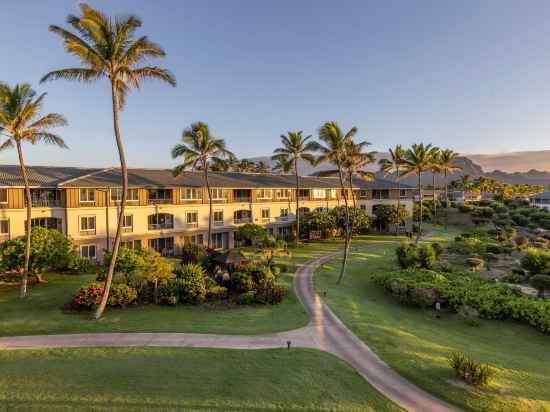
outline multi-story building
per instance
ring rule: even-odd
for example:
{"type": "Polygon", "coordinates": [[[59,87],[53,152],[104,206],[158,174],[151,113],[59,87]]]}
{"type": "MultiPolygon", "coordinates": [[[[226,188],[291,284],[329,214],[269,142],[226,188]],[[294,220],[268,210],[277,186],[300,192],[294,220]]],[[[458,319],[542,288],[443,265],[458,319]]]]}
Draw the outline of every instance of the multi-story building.
{"type": "MultiPolygon", "coordinates": [[[[94,259],[101,258],[105,250],[111,249],[116,230],[121,193],[119,168],[93,169],[61,167],[28,167],[32,196],[32,224],[61,230],[78,246],[83,257],[94,259]]],[[[300,190],[296,193],[294,176],[267,174],[211,173],[209,180],[213,201],[212,226],[212,247],[217,248],[231,248],[235,244],[234,234],[239,225],[253,223],[264,226],[270,235],[284,235],[291,233],[296,214],[294,197],[299,196],[301,213],[317,210],[326,210],[342,204],[345,193],[351,199],[349,191],[341,192],[338,178],[300,177],[300,190]]],[[[184,243],[206,243],[209,214],[208,195],[202,173],[189,171],[175,178],[169,169],[130,169],[128,197],[125,213],[122,240],[127,247],[153,248],[165,255],[177,254],[184,243]]],[[[0,241],[25,234],[26,213],[23,181],[18,166],[0,166],[0,241]]],[[[395,204],[398,198],[412,215],[412,189],[408,187],[397,188],[395,183],[385,180],[370,181],[355,179],[353,183],[357,205],[370,215],[379,204],[395,204]]]]}

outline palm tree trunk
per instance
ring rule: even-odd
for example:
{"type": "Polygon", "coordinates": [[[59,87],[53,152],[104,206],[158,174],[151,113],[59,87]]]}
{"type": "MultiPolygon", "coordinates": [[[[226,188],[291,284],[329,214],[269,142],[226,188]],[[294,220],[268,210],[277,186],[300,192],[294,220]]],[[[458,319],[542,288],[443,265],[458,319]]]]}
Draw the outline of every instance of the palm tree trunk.
{"type": "Polygon", "coordinates": [[[418,172],[418,181],[419,201],[420,201],[419,206],[419,217],[418,222],[419,222],[417,235],[416,240],[416,244],[419,240],[421,235],[422,230],[423,214],[423,198],[422,194],[421,177],[421,172],[418,172]]]}
{"type": "Polygon", "coordinates": [[[432,191],[433,201],[434,219],[434,223],[436,223],[437,218],[436,193],[436,189],[435,185],[436,185],[435,173],[433,173],[432,176],[432,185],[433,189],[432,191]]]}
{"type": "Polygon", "coordinates": [[[399,233],[400,219],[400,201],[401,193],[399,175],[399,168],[397,168],[396,171],[396,178],[398,190],[397,208],[397,212],[396,227],[395,231],[396,237],[399,233]]]}
{"type": "Polygon", "coordinates": [[[294,161],[295,178],[296,186],[295,200],[296,202],[296,233],[295,244],[297,245],[299,244],[300,232],[300,226],[299,205],[299,181],[298,168],[297,159],[295,156],[294,161]]]}
{"type": "Polygon", "coordinates": [[[207,246],[209,250],[211,246],[212,218],[212,210],[213,208],[212,199],[209,182],[208,175],[208,165],[205,161],[204,166],[204,176],[208,194],[209,206],[209,214],[208,231],[208,235],[207,246]]]}
{"type": "Polygon", "coordinates": [[[31,242],[31,232],[32,200],[30,188],[21,146],[21,142],[17,139],[16,143],[20,165],[21,173],[24,181],[27,206],[26,207],[27,216],[26,225],[26,236],[25,257],[20,289],[20,298],[23,299],[27,296],[27,286],[30,262],[31,242]]]}
{"type": "Polygon", "coordinates": [[[344,253],[341,267],[341,271],[338,279],[336,284],[339,285],[342,281],[345,275],[345,273],[347,262],[349,250],[350,226],[350,222],[348,202],[346,190],[342,173],[341,166],[338,164],[338,168],[341,190],[344,194],[345,210],[346,221],[345,228],[345,236],[344,253]]]}
{"type": "Polygon", "coordinates": [[[444,171],[444,175],[445,193],[445,229],[447,229],[448,225],[448,210],[449,206],[448,199],[448,190],[447,173],[448,172],[444,171]]]}
{"type": "Polygon", "coordinates": [[[119,157],[121,167],[122,183],[122,193],[116,233],[112,253],[111,259],[105,281],[103,294],[99,305],[96,310],[94,317],[97,321],[103,314],[107,304],[114,273],[115,266],[118,254],[122,231],[122,227],[124,218],[124,214],[127,198],[128,178],[126,161],[124,151],[124,146],[120,135],[119,124],[119,111],[118,98],[114,81],[111,81],[112,102],[113,116],[113,123],[115,136],[119,157]]]}

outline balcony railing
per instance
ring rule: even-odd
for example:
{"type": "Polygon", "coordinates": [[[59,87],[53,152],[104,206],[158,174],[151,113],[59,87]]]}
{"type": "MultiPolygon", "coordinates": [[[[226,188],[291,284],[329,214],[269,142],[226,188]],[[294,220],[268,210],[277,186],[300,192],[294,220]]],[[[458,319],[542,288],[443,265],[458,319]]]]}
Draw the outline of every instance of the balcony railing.
{"type": "Polygon", "coordinates": [[[222,226],[224,225],[224,221],[223,220],[219,221],[215,221],[214,219],[213,224],[215,226],[222,226]]]}
{"type": "Polygon", "coordinates": [[[250,223],[251,219],[250,217],[243,217],[241,218],[234,218],[234,222],[235,224],[250,223]]]}
{"type": "Polygon", "coordinates": [[[251,197],[249,196],[237,196],[235,197],[234,198],[234,202],[249,202],[251,201],[251,197]]]}
{"type": "Polygon", "coordinates": [[[133,227],[129,226],[131,227],[122,227],[122,232],[125,233],[129,233],[133,232],[133,227]]]}
{"type": "Polygon", "coordinates": [[[158,199],[148,199],[148,204],[152,205],[167,204],[171,204],[173,203],[171,198],[162,198],[158,199]]]}
{"type": "MultiPolygon", "coordinates": [[[[61,200],[57,199],[58,200],[48,199],[42,199],[44,200],[38,199],[33,199],[32,202],[32,207],[59,207],[63,206],[61,200]]],[[[25,200],[25,205],[26,207],[27,203],[25,200]]]]}
{"type": "Polygon", "coordinates": [[[169,229],[173,229],[173,223],[165,223],[161,224],[149,224],[148,227],[149,230],[156,230],[169,229]]]}
{"type": "Polygon", "coordinates": [[[96,229],[89,229],[85,230],[80,230],[80,232],[79,232],[81,236],[91,236],[96,234],[96,229]]]}
{"type": "Polygon", "coordinates": [[[309,196],[298,196],[299,201],[300,200],[305,200],[303,201],[308,200],[309,200],[309,196]]]}

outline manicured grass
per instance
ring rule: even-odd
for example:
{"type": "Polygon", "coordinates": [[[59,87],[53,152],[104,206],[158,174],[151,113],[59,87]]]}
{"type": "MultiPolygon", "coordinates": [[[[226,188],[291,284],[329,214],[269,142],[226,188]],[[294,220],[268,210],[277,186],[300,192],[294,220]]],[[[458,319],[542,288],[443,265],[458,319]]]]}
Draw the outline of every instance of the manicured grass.
{"type": "MultiPolygon", "coordinates": [[[[440,320],[436,318],[434,312],[403,306],[382,291],[371,279],[371,275],[378,272],[396,270],[393,245],[385,245],[359,251],[353,254],[345,280],[341,286],[335,287],[340,262],[336,260],[322,266],[316,274],[315,285],[318,292],[327,292],[325,299],[328,304],[343,321],[349,327],[389,364],[401,374],[435,395],[458,405],[466,410],[494,412],[531,411],[550,411],[550,338],[528,326],[506,321],[496,321],[482,320],[479,327],[469,326],[452,314],[444,313],[440,320]],[[447,356],[454,351],[461,351],[480,361],[489,363],[496,368],[496,378],[489,387],[482,389],[471,388],[456,381],[447,361],[447,356]]],[[[438,241],[450,238],[450,234],[439,234],[438,241]]]]}
{"type": "MultiPolygon", "coordinates": [[[[94,280],[94,275],[68,275],[50,274],[46,276],[47,284],[29,285],[29,297],[22,302],[18,297],[18,285],[0,285],[0,336],[100,332],[143,332],[147,331],[162,332],[187,332],[233,334],[259,334],[289,330],[305,326],[309,320],[307,314],[295,295],[292,286],[293,274],[282,274],[278,280],[286,285],[288,293],[281,305],[262,305],[225,308],[223,307],[179,305],[175,307],[159,306],[145,306],[122,309],[109,309],[101,321],[90,321],[91,312],[63,314],[62,308],[72,297],[80,287],[94,280]]],[[[340,246],[338,241],[329,241],[302,245],[297,249],[292,249],[291,257],[285,257],[278,260],[289,264],[291,272],[308,259],[328,252],[340,246]]]]}
{"type": "Polygon", "coordinates": [[[160,348],[88,348],[70,349],[34,350],[0,352],[0,411],[110,411],[148,411],[152,410],[173,411],[236,411],[264,412],[273,411],[400,411],[397,407],[379,394],[349,366],[331,355],[312,350],[256,350],[252,351],[160,348]]]}

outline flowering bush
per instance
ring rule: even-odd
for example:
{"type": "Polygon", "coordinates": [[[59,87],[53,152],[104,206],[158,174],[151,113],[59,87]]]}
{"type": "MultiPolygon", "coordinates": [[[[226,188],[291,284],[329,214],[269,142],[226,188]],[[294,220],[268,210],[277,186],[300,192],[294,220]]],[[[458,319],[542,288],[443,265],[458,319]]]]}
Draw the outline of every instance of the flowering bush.
{"type": "MultiPolygon", "coordinates": [[[[103,284],[97,283],[93,283],[80,289],[74,298],[73,298],[71,306],[75,309],[90,309],[99,304],[104,290],[103,284]]],[[[108,306],[113,307],[124,307],[136,302],[137,298],[137,292],[135,288],[124,284],[112,284],[108,301],[108,306]]]]}

